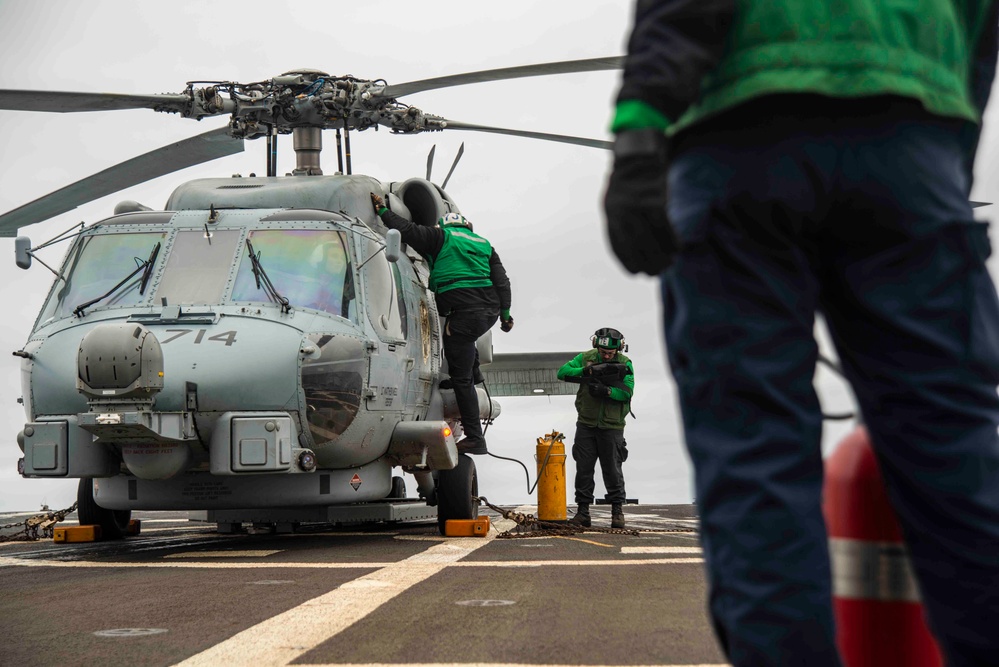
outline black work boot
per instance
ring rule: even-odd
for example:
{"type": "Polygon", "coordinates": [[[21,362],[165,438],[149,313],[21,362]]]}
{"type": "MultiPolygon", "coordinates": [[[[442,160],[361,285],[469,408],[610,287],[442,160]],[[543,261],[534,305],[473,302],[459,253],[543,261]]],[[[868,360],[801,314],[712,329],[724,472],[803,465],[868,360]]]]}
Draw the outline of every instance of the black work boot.
{"type": "Polygon", "coordinates": [[[589,504],[585,503],[579,503],[575,515],[568,522],[583,527],[591,527],[591,518],[589,512],[589,504]]]}
{"type": "Polygon", "coordinates": [[[488,454],[487,444],[483,435],[468,435],[455,444],[459,453],[467,454],[480,455],[488,454]]]}
{"type": "Polygon", "coordinates": [[[623,529],[626,527],[622,504],[616,503],[612,505],[612,518],[611,527],[617,529],[623,529]]]}

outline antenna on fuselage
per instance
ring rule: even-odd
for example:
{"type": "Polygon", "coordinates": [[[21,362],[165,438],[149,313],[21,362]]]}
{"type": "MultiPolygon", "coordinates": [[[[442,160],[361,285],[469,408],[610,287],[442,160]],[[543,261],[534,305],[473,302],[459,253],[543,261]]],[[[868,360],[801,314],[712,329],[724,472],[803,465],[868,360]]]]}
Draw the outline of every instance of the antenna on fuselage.
{"type": "Polygon", "coordinates": [[[441,184],[441,189],[445,189],[449,180],[455,169],[458,162],[463,154],[464,148],[464,143],[462,142],[450,169],[442,185],[441,184]]]}
{"type": "Polygon", "coordinates": [[[427,162],[426,175],[426,180],[431,181],[432,168],[436,146],[437,145],[433,145],[428,154],[427,162]]]}

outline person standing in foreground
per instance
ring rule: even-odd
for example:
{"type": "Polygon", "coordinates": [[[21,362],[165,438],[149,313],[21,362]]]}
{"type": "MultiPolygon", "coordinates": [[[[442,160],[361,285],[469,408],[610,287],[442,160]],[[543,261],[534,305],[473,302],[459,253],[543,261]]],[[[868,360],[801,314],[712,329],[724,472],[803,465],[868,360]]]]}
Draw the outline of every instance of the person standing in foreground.
{"type": "Polygon", "coordinates": [[[578,355],[563,365],[556,374],[559,380],[580,383],[575,403],[578,417],[572,450],[572,457],[576,463],[575,490],[576,514],[570,522],[586,527],[592,525],[588,507],[594,502],[595,466],[599,459],[607,500],[612,506],[612,528],[626,528],[623,507],[626,497],[622,465],[627,456],[624,434],[625,420],[630,411],[630,402],[635,388],[632,361],[622,353],[625,349],[623,336],[614,328],[601,328],[591,338],[592,349],[578,355]]]}
{"type": "Polygon", "coordinates": [[[999,397],[999,301],[984,262],[991,252],[986,223],[975,222],[968,199],[980,123],[995,73],[998,23],[995,2],[920,0],[905,4],[850,0],[831,4],[812,0],[639,0],[614,118],[614,165],[604,201],[611,247],[628,271],[660,275],[667,357],[677,385],[687,447],[695,469],[695,488],[710,588],[709,605],[719,641],[733,665],[838,665],[831,600],[830,563],[822,507],[821,407],[812,382],[818,351],[813,332],[817,311],[825,320],[871,438],[892,504],[901,521],[931,628],[950,666],[994,664],[999,653],[999,397]]]}
{"type": "Polygon", "coordinates": [[[458,452],[469,454],[488,454],[487,446],[480,421],[478,396],[474,384],[482,382],[475,342],[494,325],[499,317],[502,331],[509,332],[515,324],[511,315],[511,286],[502,262],[489,241],[473,232],[471,223],[461,215],[452,213],[441,218],[436,227],[420,226],[389,210],[379,196],[371,193],[373,207],[385,225],[400,232],[402,240],[413,248],[427,261],[430,268],[429,286],[434,293],[438,311],[446,320],[443,338],[443,349],[465,437],[457,443],[458,452]]]}

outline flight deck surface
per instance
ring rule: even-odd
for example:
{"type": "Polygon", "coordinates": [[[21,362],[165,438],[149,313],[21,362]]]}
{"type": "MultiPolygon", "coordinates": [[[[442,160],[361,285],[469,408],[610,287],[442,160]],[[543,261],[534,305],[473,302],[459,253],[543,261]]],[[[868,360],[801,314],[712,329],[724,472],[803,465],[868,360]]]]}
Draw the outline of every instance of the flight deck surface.
{"type": "MultiPolygon", "coordinates": [[[[487,537],[444,538],[433,520],[353,526],[312,526],[291,535],[256,531],[220,535],[215,524],[192,521],[182,512],[132,512],[142,523],[141,534],[118,541],[65,544],[50,540],[0,543],[0,665],[395,665],[724,665],[705,611],[705,584],[695,508],[688,505],[627,505],[628,529],[639,529],[638,535],[586,532],[568,536],[500,538],[514,523],[487,509],[492,526],[487,537]]],[[[610,527],[610,506],[591,507],[594,527],[610,527]]],[[[26,515],[0,514],[0,526],[23,520],[26,515]]],[[[74,514],[59,526],[75,525],[74,514]]]]}

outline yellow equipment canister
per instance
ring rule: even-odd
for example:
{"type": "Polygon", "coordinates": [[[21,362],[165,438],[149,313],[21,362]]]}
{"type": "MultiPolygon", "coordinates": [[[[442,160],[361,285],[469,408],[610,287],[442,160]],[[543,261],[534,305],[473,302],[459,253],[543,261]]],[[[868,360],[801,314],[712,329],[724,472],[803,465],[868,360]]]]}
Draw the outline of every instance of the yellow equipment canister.
{"type": "Polygon", "coordinates": [[[564,434],[555,431],[537,439],[536,452],[538,500],[538,519],[542,521],[567,521],[566,503],[566,481],[565,477],[566,465],[565,447],[563,442],[564,434]]]}

